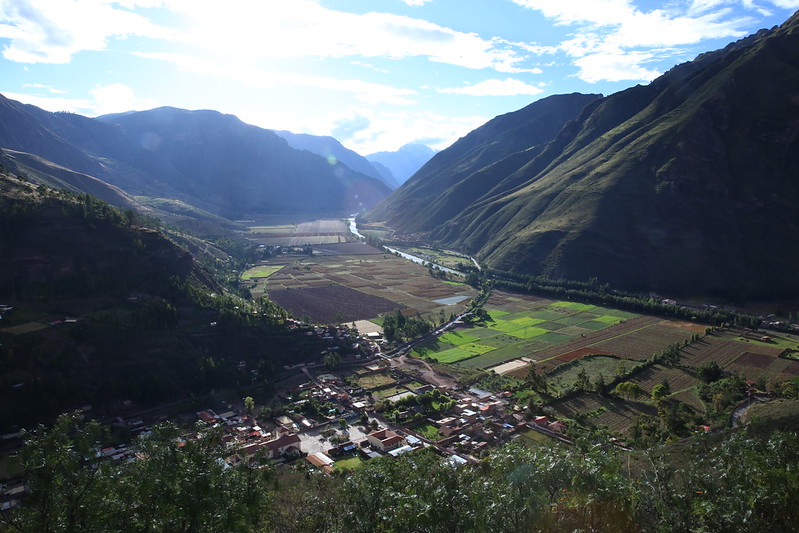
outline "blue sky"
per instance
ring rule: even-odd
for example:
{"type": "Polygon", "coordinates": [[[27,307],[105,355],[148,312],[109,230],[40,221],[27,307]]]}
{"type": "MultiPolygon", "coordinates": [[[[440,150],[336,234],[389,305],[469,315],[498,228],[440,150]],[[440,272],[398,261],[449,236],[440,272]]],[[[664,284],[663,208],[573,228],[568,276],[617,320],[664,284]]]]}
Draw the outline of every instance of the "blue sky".
{"type": "Polygon", "coordinates": [[[361,154],[394,149],[416,140],[441,149],[496,115],[513,111],[545,96],[573,92],[610,94],[651,80],[675,65],[759,30],[782,23],[799,8],[799,0],[701,0],[653,2],[637,0],[225,0],[0,0],[0,94],[53,111],[70,111],[89,116],[169,105],[189,109],[215,109],[261,127],[332,136],[361,154]]]}

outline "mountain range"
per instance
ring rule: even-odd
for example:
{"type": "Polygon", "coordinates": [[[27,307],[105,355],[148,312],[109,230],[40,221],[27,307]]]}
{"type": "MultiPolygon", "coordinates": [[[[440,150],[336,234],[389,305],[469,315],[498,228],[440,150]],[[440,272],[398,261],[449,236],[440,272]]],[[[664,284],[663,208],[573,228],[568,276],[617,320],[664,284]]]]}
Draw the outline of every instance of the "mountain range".
{"type": "Polygon", "coordinates": [[[119,206],[130,207],[139,203],[162,210],[194,211],[233,220],[260,213],[311,213],[344,214],[365,210],[390,193],[390,188],[375,176],[363,174],[343,164],[304,150],[297,150],[272,131],[245,124],[236,117],[206,110],[192,111],[167,107],[146,111],[108,115],[94,119],[68,113],[52,113],[0,97],[0,143],[9,168],[32,172],[38,181],[80,192],[89,192],[119,206]]]}
{"type": "Polygon", "coordinates": [[[372,153],[365,156],[378,170],[385,173],[385,169],[389,172],[391,176],[399,185],[406,181],[438,152],[425,144],[417,143],[404,144],[398,151],[384,151],[372,153]]]}
{"type": "Polygon", "coordinates": [[[288,131],[274,130],[276,134],[287,140],[288,144],[297,150],[306,150],[321,156],[330,161],[337,161],[356,171],[383,181],[390,189],[395,190],[425,164],[437,151],[423,144],[417,143],[411,143],[404,145],[396,151],[382,151],[363,156],[343,146],[339,141],[332,137],[293,133],[288,131]]]}
{"type": "Polygon", "coordinates": [[[780,26],[761,32],[675,67],[652,82],[607,96],[595,94],[554,95],[493,119],[435,155],[392,194],[391,189],[431,155],[429,149],[408,145],[396,153],[359,156],[331,138],[276,132],[245,124],[236,117],[206,110],[191,111],[169,107],[90,118],[68,113],[52,113],[0,97],[0,164],[45,185],[91,194],[121,207],[216,228],[234,227],[233,220],[263,214],[339,214],[368,211],[365,218],[474,255],[491,268],[524,276],[597,281],[628,290],[661,292],[681,296],[721,296],[738,301],[799,296],[799,281],[792,268],[799,256],[799,13],[780,26]]]}
{"type": "Polygon", "coordinates": [[[563,95],[542,99],[521,110],[493,119],[432,158],[414,177],[365,215],[369,221],[383,221],[400,231],[426,233],[432,241],[473,254],[490,267],[519,274],[578,280],[597,279],[623,289],[725,297],[734,301],[799,295],[799,280],[793,266],[799,262],[799,17],[798,13],[781,26],[766,30],[675,67],[646,86],[638,86],[610,95],[563,95]]]}

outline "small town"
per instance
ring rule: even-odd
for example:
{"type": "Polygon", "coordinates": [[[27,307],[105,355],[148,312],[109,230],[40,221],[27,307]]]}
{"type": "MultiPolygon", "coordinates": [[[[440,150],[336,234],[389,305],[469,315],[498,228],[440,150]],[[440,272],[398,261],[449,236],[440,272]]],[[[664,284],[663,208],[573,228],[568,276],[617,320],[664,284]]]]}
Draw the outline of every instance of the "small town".
{"type": "MultiPolygon", "coordinates": [[[[196,429],[183,435],[186,440],[197,438],[206,430],[220,428],[222,440],[232,453],[226,460],[231,467],[243,461],[270,461],[274,464],[295,464],[304,459],[310,466],[332,474],[340,464],[346,470],[363,461],[386,455],[396,456],[423,447],[433,447],[454,466],[477,462],[491,447],[508,442],[532,431],[549,438],[567,442],[566,423],[548,416],[532,416],[516,403],[508,391],[495,394],[475,388],[452,387],[426,382],[424,375],[412,368],[393,366],[381,349],[385,342],[377,331],[359,335],[348,326],[314,326],[313,331],[331,345],[319,356],[324,359],[334,350],[351,353],[333,369],[324,363],[301,365],[284,369],[302,372],[275,391],[280,407],[259,406],[249,397],[183,415],[180,420],[186,426],[196,423],[196,429]]],[[[160,420],[157,416],[150,419],[139,417],[123,421],[134,435],[147,431],[151,424],[160,420]]],[[[101,454],[114,460],[126,460],[135,455],[135,450],[122,446],[101,450],[101,454]]],[[[306,324],[289,319],[299,327],[306,324]]]]}
{"type": "MultiPolygon", "coordinates": [[[[396,456],[424,447],[431,447],[453,467],[469,463],[475,464],[493,447],[534,432],[542,438],[570,442],[565,435],[566,423],[548,416],[532,416],[516,404],[509,391],[496,394],[475,388],[452,387],[426,382],[424,375],[412,368],[395,367],[381,349],[386,343],[378,331],[361,334],[349,326],[312,326],[308,330],[328,342],[330,347],[319,355],[324,360],[334,349],[349,354],[332,369],[323,362],[284,368],[293,376],[280,383],[269,406],[260,406],[250,397],[220,403],[196,412],[170,416],[159,410],[105,421],[107,425],[121,429],[133,437],[147,433],[154,424],[170,420],[187,429],[177,446],[216,430],[230,453],[225,460],[231,468],[244,462],[313,468],[332,474],[355,468],[362,462],[385,455],[396,456]]],[[[97,450],[97,457],[116,462],[137,460],[138,451],[127,442],[97,450]]],[[[6,486],[2,504],[5,510],[17,506],[27,491],[23,483],[6,486]]],[[[22,434],[7,434],[2,438],[7,444],[20,439],[22,434]]],[[[308,327],[303,322],[287,319],[296,327],[308,327]]],[[[84,415],[91,416],[91,406],[83,406],[84,415]]],[[[123,407],[129,410],[134,407],[128,401],[123,407]]],[[[243,362],[239,370],[247,371],[243,362]]]]}

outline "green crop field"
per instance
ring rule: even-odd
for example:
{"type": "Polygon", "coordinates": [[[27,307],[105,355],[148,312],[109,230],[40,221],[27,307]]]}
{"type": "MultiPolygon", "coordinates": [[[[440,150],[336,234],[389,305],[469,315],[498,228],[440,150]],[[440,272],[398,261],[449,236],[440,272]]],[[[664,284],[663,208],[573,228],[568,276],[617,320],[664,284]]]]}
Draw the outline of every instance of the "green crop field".
{"type": "Polygon", "coordinates": [[[615,324],[623,321],[624,319],[620,317],[611,315],[601,315],[593,319],[593,321],[600,322],[606,324],[615,324]]]}
{"type": "Polygon", "coordinates": [[[485,324],[465,330],[447,332],[436,340],[416,350],[416,355],[428,355],[439,362],[454,363],[470,368],[486,368],[522,356],[529,356],[537,351],[564,343],[602,329],[616,325],[635,315],[575,302],[554,302],[538,300],[524,310],[516,301],[511,309],[491,308],[486,309],[490,318],[485,324]]]}
{"type": "Polygon", "coordinates": [[[572,310],[585,311],[591,309],[595,307],[594,305],[578,303],[579,302],[556,301],[551,304],[552,307],[561,308],[574,309],[572,310]]]}
{"type": "Polygon", "coordinates": [[[431,355],[436,361],[443,363],[452,363],[490,352],[496,347],[473,343],[469,343],[460,346],[439,352],[431,355]]]}
{"type": "Polygon", "coordinates": [[[248,281],[254,278],[267,278],[273,274],[281,270],[286,265],[260,265],[247,270],[242,274],[241,279],[245,281],[248,281]]]}
{"type": "Polygon", "coordinates": [[[479,338],[467,334],[463,332],[447,332],[440,336],[439,340],[450,344],[453,346],[460,346],[469,343],[473,343],[480,340],[479,338]]]}
{"type": "MultiPolygon", "coordinates": [[[[553,301],[540,298],[524,299],[497,291],[486,304],[489,318],[486,322],[451,331],[415,350],[416,355],[430,357],[441,363],[448,363],[471,369],[486,369],[520,357],[528,357],[541,365],[544,372],[553,370],[565,362],[581,358],[590,353],[607,353],[625,359],[628,366],[637,364],[633,360],[646,358],[676,342],[681,342],[694,331],[682,322],[642,316],[623,311],[575,302],[553,301]]],[[[603,367],[599,359],[585,367],[590,377],[594,380],[601,372],[607,381],[615,377],[615,361],[603,367]]],[[[565,387],[574,380],[568,373],[560,379],[565,387]]],[[[779,346],[776,341],[770,346],[779,346]]]]}

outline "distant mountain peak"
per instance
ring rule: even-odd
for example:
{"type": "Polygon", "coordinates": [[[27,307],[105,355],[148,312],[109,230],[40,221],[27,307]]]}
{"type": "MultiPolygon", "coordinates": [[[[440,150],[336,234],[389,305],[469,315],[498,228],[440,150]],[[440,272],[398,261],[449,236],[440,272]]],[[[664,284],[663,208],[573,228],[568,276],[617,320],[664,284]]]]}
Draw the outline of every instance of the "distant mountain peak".
{"type": "Polygon", "coordinates": [[[399,184],[403,183],[415,173],[438,152],[423,143],[417,142],[412,142],[404,145],[395,152],[387,151],[373,153],[366,156],[369,161],[376,163],[389,170],[399,184]]]}

